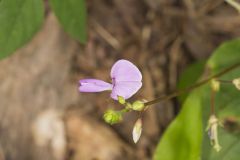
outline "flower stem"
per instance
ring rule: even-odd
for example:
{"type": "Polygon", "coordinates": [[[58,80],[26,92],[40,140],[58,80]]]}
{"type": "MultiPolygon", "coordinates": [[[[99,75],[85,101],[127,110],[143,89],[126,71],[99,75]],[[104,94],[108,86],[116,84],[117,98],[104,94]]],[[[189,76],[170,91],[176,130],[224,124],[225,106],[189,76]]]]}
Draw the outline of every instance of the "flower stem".
{"type": "Polygon", "coordinates": [[[215,93],[216,93],[211,87],[211,115],[215,115],[215,93]]]}
{"type": "Polygon", "coordinates": [[[223,80],[217,79],[217,81],[221,82],[219,83],[232,84],[232,81],[228,80],[223,80]]]}
{"type": "Polygon", "coordinates": [[[150,101],[145,102],[144,105],[147,106],[152,105],[159,102],[171,99],[180,95],[184,93],[189,92],[207,83],[214,78],[220,77],[221,76],[237,68],[238,67],[240,67],[240,63],[236,63],[238,64],[235,64],[225,69],[218,73],[207,78],[206,79],[199,82],[182,90],[178,90],[174,92],[169,95],[165,95],[150,101]]]}
{"type": "Polygon", "coordinates": [[[132,110],[130,109],[126,107],[126,108],[123,109],[119,111],[121,114],[126,113],[132,110]]]}

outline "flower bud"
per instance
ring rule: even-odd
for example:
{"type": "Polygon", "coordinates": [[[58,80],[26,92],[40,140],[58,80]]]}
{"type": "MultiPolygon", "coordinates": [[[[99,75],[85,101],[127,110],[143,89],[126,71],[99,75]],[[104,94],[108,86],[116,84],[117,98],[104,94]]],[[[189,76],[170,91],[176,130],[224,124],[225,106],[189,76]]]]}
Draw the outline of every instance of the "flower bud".
{"type": "Polygon", "coordinates": [[[125,104],[126,103],[125,99],[121,96],[118,96],[118,102],[121,104],[125,104]]]}
{"type": "Polygon", "coordinates": [[[212,79],[211,81],[211,85],[212,89],[216,92],[220,90],[220,82],[215,79],[212,79]]]}
{"type": "Polygon", "coordinates": [[[135,101],[132,105],[132,109],[136,111],[142,111],[144,108],[145,107],[143,102],[141,101],[135,101]]]}
{"type": "Polygon", "coordinates": [[[140,117],[136,122],[133,129],[132,134],[134,143],[137,143],[140,138],[142,131],[142,120],[140,117]]]}
{"type": "Polygon", "coordinates": [[[121,112],[115,111],[111,109],[108,110],[104,113],[103,118],[107,124],[108,123],[112,125],[113,124],[114,124],[118,123],[122,121],[122,116],[121,112]]]}
{"type": "Polygon", "coordinates": [[[240,89],[240,78],[237,78],[232,81],[232,82],[239,91],[240,89]]]}

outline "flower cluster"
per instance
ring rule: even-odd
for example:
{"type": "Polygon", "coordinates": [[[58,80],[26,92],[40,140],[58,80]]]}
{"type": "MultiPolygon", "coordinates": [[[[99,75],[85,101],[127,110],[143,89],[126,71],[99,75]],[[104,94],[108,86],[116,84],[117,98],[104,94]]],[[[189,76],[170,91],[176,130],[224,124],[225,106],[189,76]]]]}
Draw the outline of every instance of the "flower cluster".
{"type": "MultiPolygon", "coordinates": [[[[130,62],[126,60],[119,60],[113,65],[111,70],[110,75],[112,82],[111,84],[107,82],[97,79],[83,79],[79,81],[80,86],[79,87],[79,91],[82,92],[99,92],[111,90],[111,98],[118,101],[120,104],[124,106],[124,109],[117,111],[110,109],[106,111],[103,117],[106,123],[113,124],[114,124],[118,123],[122,121],[122,114],[131,110],[138,111],[142,111],[144,108],[144,104],[143,102],[138,100],[132,103],[125,101],[131,97],[141,88],[142,84],[142,75],[138,68],[133,64],[130,62]]],[[[139,119],[138,119],[133,128],[133,139],[135,143],[139,140],[141,134],[142,126],[142,122],[141,118],[139,119]]]]}
{"type": "MultiPolygon", "coordinates": [[[[111,91],[111,98],[117,101],[124,107],[120,110],[109,109],[104,113],[103,118],[105,122],[112,125],[121,122],[123,118],[123,114],[130,111],[135,111],[140,113],[139,115],[143,115],[141,113],[146,110],[148,106],[161,100],[168,99],[178,96],[180,92],[176,92],[167,96],[163,98],[161,97],[151,101],[147,102],[140,100],[135,101],[131,103],[126,100],[131,97],[141,88],[142,84],[142,74],[136,66],[130,62],[126,60],[119,60],[112,66],[110,74],[111,79],[111,83],[106,82],[98,79],[83,79],[79,81],[79,92],[94,92],[111,91]]],[[[220,91],[221,83],[229,83],[235,86],[240,91],[240,77],[232,80],[219,80],[216,75],[212,77],[199,83],[197,83],[184,91],[188,91],[209,82],[210,80],[211,92],[212,90],[211,99],[211,113],[209,118],[207,130],[211,143],[216,151],[220,151],[221,147],[218,140],[218,126],[221,126],[217,117],[215,113],[214,99],[216,93],[220,91]]],[[[142,131],[142,117],[140,116],[135,123],[132,133],[134,143],[137,143],[141,135],[142,131]]],[[[220,75],[226,72],[226,71],[222,71],[220,75]]]]}

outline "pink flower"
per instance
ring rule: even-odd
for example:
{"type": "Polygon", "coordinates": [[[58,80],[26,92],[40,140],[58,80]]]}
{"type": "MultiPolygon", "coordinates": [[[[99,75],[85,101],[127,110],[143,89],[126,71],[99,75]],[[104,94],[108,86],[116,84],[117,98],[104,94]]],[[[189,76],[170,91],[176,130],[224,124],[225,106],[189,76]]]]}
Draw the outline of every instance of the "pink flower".
{"type": "Polygon", "coordinates": [[[142,85],[142,75],[138,68],[133,64],[130,62],[126,60],[118,60],[112,67],[110,75],[112,80],[112,84],[106,82],[101,80],[95,79],[83,79],[78,82],[80,83],[79,90],[81,92],[100,92],[108,90],[112,90],[111,95],[112,98],[116,100],[118,99],[118,96],[122,96],[125,99],[127,99],[134,95],[141,87],[142,85]]]}

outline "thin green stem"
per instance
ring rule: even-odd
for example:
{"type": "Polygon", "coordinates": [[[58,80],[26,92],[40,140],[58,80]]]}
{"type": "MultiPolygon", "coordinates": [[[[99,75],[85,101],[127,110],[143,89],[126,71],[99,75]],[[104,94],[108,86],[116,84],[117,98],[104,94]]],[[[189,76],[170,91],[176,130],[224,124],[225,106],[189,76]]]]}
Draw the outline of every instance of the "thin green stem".
{"type": "Polygon", "coordinates": [[[123,114],[124,113],[128,112],[132,109],[126,108],[123,109],[119,111],[119,112],[123,114]]]}
{"type": "Polygon", "coordinates": [[[223,80],[217,79],[217,81],[221,83],[232,84],[232,81],[228,80],[223,80]]]}
{"type": "Polygon", "coordinates": [[[216,92],[211,88],[211,115],[215,115],[215,96],[216,92]]]}
{"type": "Polygon", "coordinates": [[[236,64],[231,66],[225,69],[218,73],[207,78],[206,79],[199,82],[182,90],[179,90],[174,92],[169,95],[165,95],[150,101],[144,103],[145,106],[147,106],[163,101],[171,99],[180,95],[184,93],[192,91],[192,90],[201,86],[207,83],[214,78],[217,78],[229,72],[238,67],[240,67],[240,63],[238,63],[236,64]]]}

